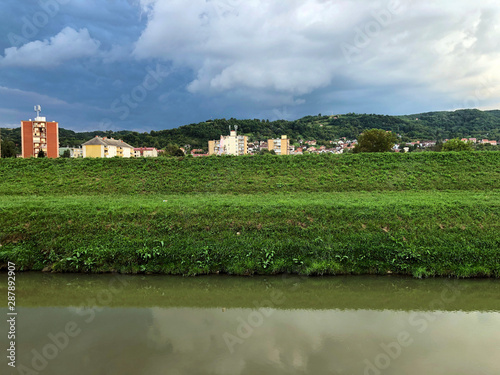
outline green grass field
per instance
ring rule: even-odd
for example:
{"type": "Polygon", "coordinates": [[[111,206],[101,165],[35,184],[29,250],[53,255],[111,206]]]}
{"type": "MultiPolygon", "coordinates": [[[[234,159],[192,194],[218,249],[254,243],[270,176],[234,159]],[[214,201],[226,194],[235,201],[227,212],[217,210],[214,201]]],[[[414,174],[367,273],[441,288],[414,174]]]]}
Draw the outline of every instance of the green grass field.
{"type": "Polygon", "coordinates": [[[254,274],[297,273],[307,275],[372,273],[376,274],[399,273],[417,276],[500,277],[500,197],[498,186],[500,152],[458,154],[452,153],[400,155],[395,154],[330,156],[272,157],[124,160],[0,160],[0,168],[3,178],[0,184],[0,262],[13,261],[22,270],[50,270],[66,272],[145,272],[190,275],[213,273],[254,274]]]}
{"type": "Polygon", "coordinates": [[[3,159],[0,163],[0,196],[23,195],[29,196],[36,195],[165,194],[212,193],[225,194],[230,193],[253,194],[295,192],[397,191],[416,190],[494,190],[500,188],[499,178],[500,152],[444,153],[430,153],[386,154],[275,156],[216,157],[172,159],[163,158],[121,159],[3,159]]]}

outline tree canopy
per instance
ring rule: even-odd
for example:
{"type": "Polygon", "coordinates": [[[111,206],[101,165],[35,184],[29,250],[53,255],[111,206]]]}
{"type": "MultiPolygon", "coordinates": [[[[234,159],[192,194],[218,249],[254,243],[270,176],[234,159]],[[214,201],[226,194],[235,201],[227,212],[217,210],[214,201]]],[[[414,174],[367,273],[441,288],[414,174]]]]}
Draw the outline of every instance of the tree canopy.
{"type": "Polygon", "coordinates": [[[363,152],[387,152],[391,151],[398,137],[392,132],[379,129],[372,129],[363,132],[358,138],[358,142],[355,147],[353,151],[356,153],[363,152]]]}
{"type": "Polygon", "coordinates": [[[442,151],[472,151],[473,149],[472,142],[464,142],[457,138],[449,140],[443,144],[442,151]]]}
{"type": "Polygon", "coordinates": [[[8,140],[4,140],[1,144],[1,157],[3,158],[16,157],[16,150],[15,143],[12,141],[8,140]]]}

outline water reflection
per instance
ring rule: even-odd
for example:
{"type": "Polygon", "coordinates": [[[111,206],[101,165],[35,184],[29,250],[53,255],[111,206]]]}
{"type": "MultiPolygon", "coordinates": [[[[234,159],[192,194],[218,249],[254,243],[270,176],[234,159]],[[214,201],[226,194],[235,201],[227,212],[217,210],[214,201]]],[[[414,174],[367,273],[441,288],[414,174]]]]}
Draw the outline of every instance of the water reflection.
{"type": "Polygon", "coordinates": [[[461,312],[440,312],[424,313],[366,310],[274,310],[258,325],[247,318],[256,310],[248,309],[148,308],[106,308],[99,312],[92,322],[86,323],[84,317],[73,309],[55,308],[27,308],[19,312],[23,319],[18,326],[18,363],[33,369],[33,364],[43,367],[41,373],[56,374],[87,374],[362,374],[499,374],[500,338],[497,333],[500,326],[499,313],[461,312]],[[41,365],[40,356],[48,353],[43,348],[53,343],[50,337],[57,336],[68,322],[75,322],[81,331],[45,366],[41,365]],[[398,341],[403,332],[404,342],[398,341]]]}
{"type": "MultiPolygon", "coordinates": [[[[454,298],[443,279],[438,283],[406,279],[362,278],[357,280],[307,279],[297,288],[276,279],[229,279],[232,283],[211,278],[203,280],[160,278],[129,278],[125,288],[119,291],[129,296],[111,293],[104,307],[91,303],[100,300],[96,296],[106,290],[109,280],[82,277],[69,279],[64,276],[53,284],[52,292],[44,291],[45,300],[39,300],[25,279],[23,299],[19,311],[17,346],[17,370],[26,369],[24,373],[55,374],[309,374],[500,374],[500,313],[496,306],[498,283],[480,280],[461,283],[454,298]],[[420,296],[418,308],[403,308],[415,304],[414,296],[420,296]],[[382,309],[384,305],[394,306],[398,301],[400,309],[382,309]],[[71,286],[74,294],[61,293],[71,286]],[[431,303],[444,308],[428,308],[431,303]],[[214,300],[209,300],[205,293],[212,294],[214,300]],[[364,298],[367,307],[362,307],[364,298]]],[[[3,357],[0,362],[1,370],[8,368],[3,357]]],[[[4,324],[0,332],[1,337],[7,337],[4,324]]]]}

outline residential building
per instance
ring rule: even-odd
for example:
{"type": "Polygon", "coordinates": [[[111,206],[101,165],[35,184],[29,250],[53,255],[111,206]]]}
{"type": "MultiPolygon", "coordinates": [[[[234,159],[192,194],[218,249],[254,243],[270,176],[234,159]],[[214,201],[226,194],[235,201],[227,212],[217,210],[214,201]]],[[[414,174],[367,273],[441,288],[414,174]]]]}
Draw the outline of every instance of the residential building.
{"type": "Polygon", "coordinates": [[[268,149],[269,151],[274,150],[274,152],[278,155],[289,155],[289,147],[290,145],[289,140],[286,135],[282,135],[280,139],[268,139],[268,149]]]}
{"type": "Polygon", "coordinates": [[[133,154],[133,147],[129,145],[121,140],[116,140],[112,138],[103,137],[95,136],[96,137],[88,141],[83,144],[83,157],[106,158],[116,157],[130,158],[133,154]]]}
{"type": "Polygon", "coordinates": [[[156,148],[150,147],[142,147],[140,148],[134,148],[134,156],[137,157],[157,157],[158,155],[158,151],[156,148]]]}
{"type": "Polygon", "coordinates": [[[209,154],[204,152],[204,150],[202,149],[192,149],[190,152],[190,154],[194,157],[198,157],[209,156],[209,154]]]}
{"type": "Polygon", "coordinates": [[[57,122],[47,122],[46,117],[38,116],[41,110],[40,106],[35,106],[35,111],[37,111],[37,117],[33,120],[25,121],[21,121],[22,154],[22,158],[38,157],[39,152],[43,151],[46,157],[53,158],[59,157],[59,147],[58,124],[57,122]]]}
{"type": "Polygon", "coordinates": [[[230,136],[221,136],[220,140],[212,140],[208,142],[208,151],[209,155],[243,155],[248,154],[248,136],[237,136],[237,128],[234,130],[230,130],[230,136]]]}
{"type": "Polygon", "coordinates": [[[486,144],[497,145],[497,141],[496,140],[492,140],[484,139],[482,140],[478,143],[486,144]]]}
{"type": "Polygon", "coordinates": [[[69,150],[70,154],[70,158],[79,158],[83,157],[83,151],[81,147],[80,148],[64,147],[59,147],[59,156],[62,156],[66,150],[69,150]]]}

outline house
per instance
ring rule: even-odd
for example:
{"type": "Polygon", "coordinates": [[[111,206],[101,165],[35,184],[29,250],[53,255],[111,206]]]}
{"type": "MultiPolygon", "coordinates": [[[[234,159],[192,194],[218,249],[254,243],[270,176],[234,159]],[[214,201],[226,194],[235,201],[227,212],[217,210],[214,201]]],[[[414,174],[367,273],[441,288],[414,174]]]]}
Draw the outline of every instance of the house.
{"type": "Polygon", "coordinates": [[[209,154],[204,152],[204,150],[202,149],[192,149],[191,151],[191,155],[194,157],[198,157],[209,156],[209,154]]]}
{"type": "Polygon", "coordinates": [[[130,158],[134,152],[133,147],[129,145],[121,140],[116,140],[112,138],[103,137],[95,136],[94,138],[82,144],[83,152],[83,157],[106,158],[117,157],[130,158]]]}
{"type": "Polygon", "coordinates": [[[66,150],[68,150],[70,154],[70,158],[79,158],[83,157],[83,152],[82,148],[63,147],[59,147],[59,156],[62,156],[66,150]]]}
{"type": "Polygon", "coordinates": [[[142,147],[140,148],[134,148],[134,156],[137,157],[157,157],[158,155],[158,151],[156,148],[152,147],[142,147]]]}

